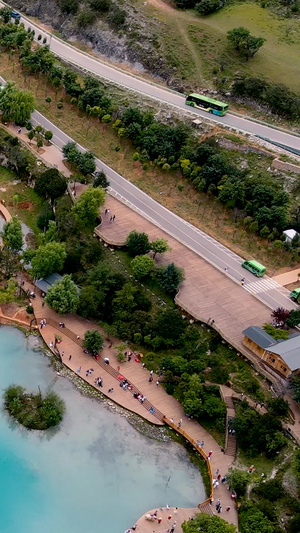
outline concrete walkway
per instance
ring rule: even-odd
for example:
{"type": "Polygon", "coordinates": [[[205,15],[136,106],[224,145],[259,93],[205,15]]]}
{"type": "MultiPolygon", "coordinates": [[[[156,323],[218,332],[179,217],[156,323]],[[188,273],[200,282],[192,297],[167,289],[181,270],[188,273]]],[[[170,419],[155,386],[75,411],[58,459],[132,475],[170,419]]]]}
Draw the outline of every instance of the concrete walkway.
{"type": "Polygon", "coordinates": [[[299,288],[300,286],[300,269],[295,269],[273,277],[272,279],[278,283],[283,286],[286,286],[293,283],[299,282],[299,288]]]}

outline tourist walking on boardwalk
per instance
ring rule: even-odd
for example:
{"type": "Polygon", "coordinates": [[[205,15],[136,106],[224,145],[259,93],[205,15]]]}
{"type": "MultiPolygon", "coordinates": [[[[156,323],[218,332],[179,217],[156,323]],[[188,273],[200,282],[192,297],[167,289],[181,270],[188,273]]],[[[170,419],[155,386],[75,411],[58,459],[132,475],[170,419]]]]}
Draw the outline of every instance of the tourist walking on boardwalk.
{"type": "Polygon", "coordinates": [[[176,427],[181,428],[182,424],[182,419],[180,419],[178,423],[178,426],[176,427]]]}
{"type": "Polygon", "coordinates": [[[156,386],[158,389],[159,383],[159,381],[156,381],[156,386]]]}
{"type": "Polygon", "coordinates": [[[77,372],[78,373],[82,372],[81,371],[81,367],[82,366],[78,367],[77,372]]]}
{"type": "Polygon", "coordinates": [[[208,455],[208,459],[210,459],[212,455],[213,452],[211,451],[209,451],[208,455]]]}
{"type": "Polygon", "coordinates": [[[69,356],[69,362],[72,358],[72,355],[69,356]]]}

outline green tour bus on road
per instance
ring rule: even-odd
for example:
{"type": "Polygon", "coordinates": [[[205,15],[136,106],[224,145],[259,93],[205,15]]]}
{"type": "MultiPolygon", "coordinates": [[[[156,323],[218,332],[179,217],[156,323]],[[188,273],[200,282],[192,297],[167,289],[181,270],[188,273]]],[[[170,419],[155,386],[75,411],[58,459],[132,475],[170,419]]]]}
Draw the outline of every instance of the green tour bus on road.
{"type": "Polygon", "coordinates": [[[294,300],[300,304],[300,288],[297,288],[295,289],[291,292],[289,296],[294,300]]]}
{"type": "Polygon", "coordinates": [[[185,103],[190,106],[199,108],[204,110],[215,115],[224,116],[228,110],[228,104],[224,103],[208,97],[195,93],[191,93],[193,94],[188,95],[185,103]]]}
{"type": "Polygon", "coordinates": [[[242,263],[242,267],[248,270],[256,276],[259,277],[263,277],[266,271],[266,267],[265,267],[261,264],[258,262],[254,260],[247,260],[242,263]]]}

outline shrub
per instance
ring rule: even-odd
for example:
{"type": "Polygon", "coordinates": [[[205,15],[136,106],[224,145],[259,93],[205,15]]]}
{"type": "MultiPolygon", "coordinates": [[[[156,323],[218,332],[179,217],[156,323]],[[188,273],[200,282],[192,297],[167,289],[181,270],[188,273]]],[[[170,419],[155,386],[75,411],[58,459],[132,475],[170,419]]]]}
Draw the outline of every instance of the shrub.
{"type": "Polygon", "coordinates": [[[214,12],[221,8],[222,6],[221,2],[218,0],[201,0],[200,2],[195,5],[195,8],[198,13],[202,15],[206,15],[214,12]]]}
{"type": "Polygon", "coordinates": [[[111,4],[110,0],[90,0],[89,3],[91,8],[96,11],[102,13],[107,12],[109,9],[111,5],[111,4]]]}
{"type": "Polygon", "coordinates": [[[124,25],[126,18],[127,15],[125,10],[121,9],[116,6],[112,9],[112,10],[108,17],[108,21],[112,24],[118,27],[124,25]]]}
{"type": "Polygon", "coordinates": [[[139,233],[136,231],[132,231],[128,236],[126,240],[126,245],[128,252],[131,257],[134,257],[138,255],[144,255],[149,252],[150,248],[150,244],[149,242],[148,235],[145,233],[139,233]]]}
{"type": "Polygon", "coordinates": [[[81,11],[77,18],[77,23],[79,27],[85,27],[94,23],[96,18],[96,15],[94,11],[85,9],[86,10],[81,11]]]}
{"type": "Polygon", "coordinates": [[[290,327],[294,327],[299,325],[300,323],[300,310],[291,310],[290,314],[286,321],[286,324],[290,327]]]}
{"type": "Polygon", "coordinates": [[[175,388],[174,384],[170,383],[166,383],[165,385],[165,389],[167,393],[167,394],[172,395],[174,394],[175,388]]]}
{"type": "Polygon", "coordinates": [[[27,393],[23,387],[15,385],[11,385],[4,391],[4,405],[8,412],[21,424],[30,429],[44,430],[59,424],[62,420],[65,409],[65,405],[63,400],[61,400],[57,394],[53,392],[48,392],[44,397],[40,391],[38,394],[27,393]]]}
{"type": "Polygon", "coordinates": [[[97,352],[101,349],[103,348],[104,340],[103,336],[102,336],[98,330],[87,330],[85,333],[84,338],[83,345],[87,350],[91,352],[95,351],[97,352]]]}
{"type": "Polygon", "coordinates": [[[131,262],[131,267],[134,275],[137,279],[141,279],[148,276],[153,270],[155,265],[154,260],[147,255],[137,255],[131,262]]]}
{"type": "Polygon", "coordinates": [[[248,472],[236,469],[232,470],[231,470],[227,476],[227,480],[230,487],[230,488],[236,492],[238,497],[242,497],[245,495],[248,483],[250,481],[248,472]]]}

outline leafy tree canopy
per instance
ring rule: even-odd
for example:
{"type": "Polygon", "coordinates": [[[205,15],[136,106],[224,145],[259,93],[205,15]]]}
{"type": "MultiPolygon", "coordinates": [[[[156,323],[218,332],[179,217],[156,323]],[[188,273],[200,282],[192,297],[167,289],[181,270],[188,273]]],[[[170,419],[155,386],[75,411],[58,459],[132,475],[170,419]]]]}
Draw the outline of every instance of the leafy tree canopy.
{"type": "Polygon", "coordinates": [[[76,313],[79,303],[79,295],[77,287],[69,275],[64,275],[61,281],[56,281],[53,285],[48,291],[46,298],[48,305],[56,311],[61,314],[70,313],[76,313]]]}
{"type": "Polygon", "coordinates": [[[102,336],[98,330],[88,330],[85,332],[83,344],[86,349],[91,352],[95,351],[97,352],[101,349],[103,348],[104,340],[103,336],[102,336]]]}
{"type": "Polygon", "coordinates": [[[163,239],[156,239],[150,243],[150,244],[151,249],[154,253],[153,257],[154,259],[157,253],[162,254],[169,250],[170,250],[167,240],[163,239]]]}
{"type": "Polygon", "coordinates": [[[67,183],[65,177],[56,169],[48,169],[37,177],[35,184],[35,190],[40,197],[49,198],[52,202],[64,194],[67,188],[67,183]]]}
{"type": "Polygon", "coordinates": [[[255,37],[251,35],[249,30],[243,27],[239,27],[231,30],[227,32],[227,39],[234,45],[235,49],[245,56],[247,60],[255,55],[259,49],[264,43],[265,39],[261,37],[255,37]]]}
{"type": "Polygon", "coordinates": [[[22,231],[21,224],[17,218],[18,217],[14,217],[4,225],[4,229],[2,233],[2,237],[4,246],[12,252],[15,253],[19,252],[22,249],[23,241],[22,231]]]}
{"type": "Polygon", "coordinates": [[[3,121],[9,121],[14,122],[19,125],[24,125],[26,121],[30,119],[31,114],[34,109],[34,99],[33,94],[27,91],[23,91],[17,88],[14,83],[9,83],[0,91],[0,108],[3,113],[3,121]]]}
{"type": "Polygon", "coordinates": [[[150,248],[150,244],[149,242],[148,235],[145,233],[139,233],[136,231],[132,231],[128,236],[126,240],[126,245],[128,252],[130,256],[134,257],[138,255],[144,255],[149,252],[150,248]]]}
{"type": "Polygon", "coordinates": [[[167,293],[173,295],[177,292],[179,284],[183,281],[184,277],[183,270],[175,266],[173,262],[165,267],[162,271],[160,275],[159,282],[163,290],[167,293]]]}
{"type": "Polygon", "coordinates": [[[184,533],[197,533],[201,532],[206,533],[236,533],[236,529],[234,525],[228,523],[224,520],[216,516],[211,516],[204,513],[196,515],[193,519],[183,523],[182,528],[184,533]]]}
{"type": "Polygon", "coordinates": [[[291,309],[289,316],[286,321],[286,324],[291,327],[294,327],[299,325],[300,323],[300,310],[297,310],[293,309],[292,311],[291,309]]]}
{"type": "Polygon", "coordinates": [[[134,275],[137,279],[141,279],[147,276],[153,271],[154,267],[154,260],[147,255],[137,255],[131,262],[131,267],[133,271],[134,275]]]}
{"type": "Polygon", "coordinates": [[[244,496],[246,492],[247,486],[250,480],[250,474],[246,471],[235,469],[231,470],[230,470],[227,476],[228,483],[232,490],[236,492],[238,497],[242,497],[244,496]]]}
{"type": "Polygon", "coordinates": [[[90,227],[94,225],[99,214],[99,209],[101,205],[103,205],[105,198],[105,191],[101,188],[96,188],[90,187],[84,191],[75,205],[73,209],[76,218],[82,227],[90,227]]]}
{"type": "Polygon", "coordinates": [[[240,518],[241,525],[240,527],[241,533],[274,533],[274,529],[272,524],[256,506],[249,502],[243,505],[241,512],[241,520],[240,518]]]}
{"type": "Polygon", "coordinates": [[[62,270],[66,257],[66,248],[64,243],[54,242],[50,242],[46,244],[41,246],[37,250],[35,255],[32,260],[32,273],[35,278],[47,278],[51,274],[55,272],[59,272],[62,270]]]}

